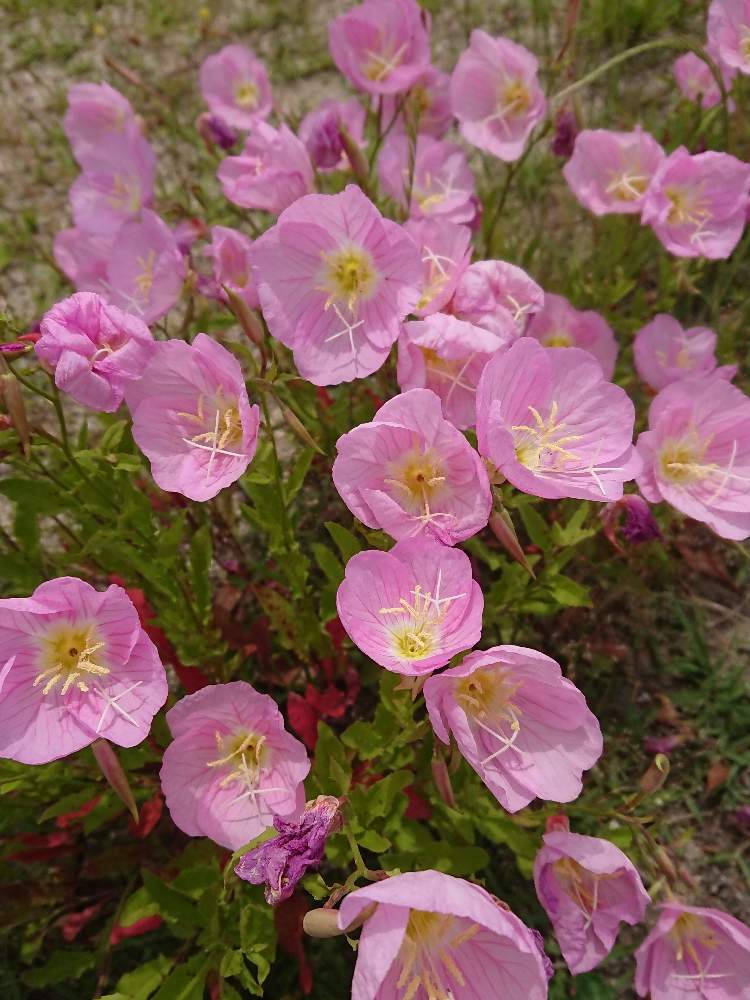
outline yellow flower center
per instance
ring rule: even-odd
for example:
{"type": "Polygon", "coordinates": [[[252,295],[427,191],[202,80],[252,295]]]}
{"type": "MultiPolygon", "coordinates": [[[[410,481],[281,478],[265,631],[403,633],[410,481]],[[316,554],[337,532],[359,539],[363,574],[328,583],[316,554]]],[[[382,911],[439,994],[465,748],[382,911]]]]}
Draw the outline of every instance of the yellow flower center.
{"type": "Polygon", "coordinates": [[[441,291],[449,279],[449,274],[444,265],[453,265],[456,261],[446,256],[437,254],[426,245],[423,249],[424,255],[421,262],[429,264],[428,274],[423,286],[420,298],[415,309],[420,310],[426,308],[441,291]]]}
{"type": "Polygon", "coordinates": [[[236,84],[234,91],[235,103],[241,107],[251,109],[256,107],[258,103],[258,95],[259,93],[257,85],[251,81],[241,81],[236,84]]]}
{"type": "Polygon", "coordinates": [[[617,877],[615,873],[598,875],[587,870],[574,859],[568,857],[557,860],[552,864],[561,887],[587,917],[587,926],[591,923],[599,902],[599,890],[600,882],[617,877]]]}
{"type": "Polygon", "coordinates": [[[695,430],[691,430],[686,436],[680,439],[670,439],[664,442],[659,452],[659,465],[662,477],[668,481],[680,486],[685,486],[699,482],[718,471],[718,466],[714,463],[705,464],[702,460],[710,442],[710,438],[701,440],[695,430]]]}
{"type": "Polygon", "coordinates": [[[73,685],[83,692],[89,691],[86,678],[110,674],[110,669],[94,661],[93,656],[106,645],[99,637],[94,624],[72,625],[67,623],[55,627],[48,632],[42,640],[39,661],[40,670],[32,683],[35,687],[43,683],[42,693],[47,696],[58,684],[62,684],[60,694],[65,695],[73,685]]]}
{"type": "Polygon", "coordinates": [[[387,78],[393,70],[400,64],[402,56],[407,48],[407,43],[404,43],[396,50],[392,41],[384,41],[381,51],[368,50],[365,54],[367,58],[362,68],[363,75],[368,79],[375,82],[379,82],[387,78]]]}
{"type": "Polygon", "coordinates": [[[137,275],[134,282],[138,295],[144,303],[148,301],[153,283],[154,275],[155,251],[151,248],[145,257],[137,257],[138,266],[142,268],[141,272],[137,275]]]}
{"type": "Polygon", "coordinates": [[[133,214],[139,211],[141,204],[141,189],[137,179],[131,176],[123,176],[119,173],[114,175],[112,182],[112,190],[108,198],[109,203],[116,209],[133,214]]]}
{"type": "Polygon", "coordinates": [[[573,346],[573,340],[568,332],[560,330],[561,331],[555,331],[547,335],[543,339],[544,346],[552,348],[567,348],[573,346]]]}
{"type": "Polygon", "coordinates": [[[363,247],[350,246],[323,255],[324,266],[320,290],[328,293],[327,309],[333,302],[344,302],[352,314],[360,301],[365,301],[370,298],[376,288],[378,276],[371,255],[363,247]]]}
{"type": "Polygon", "coordinates": [[[422,989],[428,1000],[451,1000],[456,995],[456,987],[466,987],[466,979],[459,966],[461,947],[473,938],[481,928],[477,923],[470,923],[465,919],[433,912],[412,909],[399,952],[395,961],[396,967],[401,969],[396,985],[397,991],[405,990],[400,1000],[414,1000],[422,989]]]}
{"type": "Polygon", "coordinates": [[[648,186],[650,178],[642,173],[638,167],[628,167],[620,172],[613,172],[611,181],[606,190],[619,200],[629,202],[637,200],[642,197],[648,186]]]}
{"type": "Polygon", "coordinates": [[[203,394],[199,395],[196,413],[178,411],[177,416],[201,429],[195,434],[182,437],[182,441],[191,447],[211,453],[206,472],[206,479],[210,477],[213,464],[217,455],[238,458],[246,458],[240,450],[243,440],[243,428],[237,398],[227,398],[220,389],[212,403],[213,413],[206,413],[206,400],[203,394]]]}
{"type": "Polygon", "coordinates": [[[503,118],[520,116],[528,109],[531,103],[531,93],[522,79],[514,79],[506,82],[501,90],[500,105],[500,111],[503,118]]]}
{"type": "Polygon", "coordinates": [[[429,513],[429,505],[431,500],[445,490],[446,478],[443,474],[442,462],[432,449],[422,450],[419,444],[415,444],[409,452],[388,464],[387,470],[389,474],[384,481],[395,489],[399,495],[398,499],[405,502],[410,509],[423,509],[429,513]]]}
{"type": "Polygon", "coordinates": [[[438,647],[441,626],[453,601],[466,596],[462,594],[440,598],[441,571],[438,571],[434,595],[417,584],[411,592],[412,602],[402,596],[397,607],[379,609],[379,614],[389,619],[387,626],[393,652],[400,659],[410,661],[428,658],[438,647]]]}
{"type": "Polygon", "coordinates": [[[517,460],[531,471],[536,472],[542,468],[558,469],[565,461],[575,461],[580,457],[565,446],[580,439],[582,435],[562,435],[565,423],[557,420],[558,406],[557,402],[553,400],[548,418],[543,418],[537,409],[529,405],[528,408],[534,420],[534,425],[514,425],[511,429],[513,433],[517,460]]]}
{"type": "Polygon", "coordinates": [[[481,668],[456,682],[455,691],[456,700],[469,718],[484,732],[499,742],[501,747],[480,762],[484,766],[514,747],[516,754],[521,752],[515,745],[521,730],[521,710],[512,700],[520,685],[510,679],[508,671],[498,665],[481,668]],[[510,730],[506,736],[502,731],[506,725],[510,730]]]}
{"type": "Polygon", "coordinates": [[[668,214],[667,221],[670,225],[680,225],[687,224],[696,226],[698,231],[695,235],[704,235],[702,231],[712,216],[701,197],[700,192],[689,188],[671,186],[665,189],[665,194],[671,203],[671,207],[668,214]]]}

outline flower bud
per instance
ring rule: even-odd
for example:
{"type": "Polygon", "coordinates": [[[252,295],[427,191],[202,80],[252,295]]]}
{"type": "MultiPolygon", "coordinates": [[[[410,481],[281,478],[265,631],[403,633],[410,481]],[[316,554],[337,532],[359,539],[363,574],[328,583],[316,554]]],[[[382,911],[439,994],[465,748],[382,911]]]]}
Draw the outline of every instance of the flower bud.
{"type": "Polygon", "coordinates": [[[138,810],[126,775],[111,745],[105,740],[100,738],[95,740],[92,745],[94,756],[104,777],[131,814],[135,823],[139,822],[138,810]]]}
{"type": "Polygon", "coordinates": [[[342,146],[351,166],[352,172],[358,184],[366,194],[369,194],[369,184],[370,186],[368,165],[361,148],[354,140],[343,124],[339,121],[339,133],[342,146]]]}
{"type": "Polygon", "coordinates": [[[0,388],[11,420],[21,442],[24,454],[28,458],[30,454],[30,447],[31,437],[21,388],[16,376],[9,371],[0,376],[0,388]]]}

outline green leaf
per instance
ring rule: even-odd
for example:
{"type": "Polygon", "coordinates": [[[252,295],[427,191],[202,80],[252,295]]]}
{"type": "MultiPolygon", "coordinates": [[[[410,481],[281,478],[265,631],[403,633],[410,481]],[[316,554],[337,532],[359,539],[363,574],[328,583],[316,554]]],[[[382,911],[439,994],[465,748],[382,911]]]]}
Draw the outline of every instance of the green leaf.
{"type": "Polygon", "coordinates": [[[312,548],[315,559],[318,565],[325,575],[329,582],[337,586],[339,585],[344,576],[344,568],[330,549],[326,546],[319,543],[313,543],[312,548]]]}
{"type": "Polygon", "coordinates": [[[195,905],[184,895],[169,886],[147,869],[143,869],[142,874],[144,886],[150,896],[159,906],[159,913],[166,918],[176,920],[194,926],[199,924],[198,915],[195,905]]]}
{"type": "Polygon", "coordinates": [[[350,531],[337,523],[328,521],[330,522],[325,522],[325,526],[331,536],[339,551],[345,564],[355,554],[362,550],[362,546],[359,539],[350,531]]]}
{"type": "Polygon", "coordinates": [[[86,971],[94,966],[95,958],[95,953],[91,951],[84,952],[55,950],[49,960],[42,967],[25,972],[22,977],[27,984],[36,989],[41,989],[56,983],[77,979],[86,971]]]}
{"type": "Polygon", "coordinates": [[[145,887],[140,887],[126,900],[119,918],[119,923],[123,926],[129,926],[146,917],[156,915],[159,911],[159,905],[150,895],[145,887]]]}
{"type": "Polygon", "coordinates": [[[131,1000],[147,1000],[162,983],[174,964],[173,959],[160,955],[130,972],[124,974],[117,982],[117,992],[131,1000]]]}
{"type": "Polygon", "coordinates": [[[312,448],[305,448],[297,457],[290,471],[285,484],[285,490],[287,502],[288,507],[301,488],[303,484],[315,453],[312,448]]]}
{"type": "Polygon", "coordinates": [[[527,533],[533,544],[539,547],[542,551],[546,551],[550,547],[551,543],[549,528],[544,520],[534,507],[526,504],[518,508],[527,533]]]}
{"type": "Polygon", "coordinates": [[[199,616],[202,621],[207,622],[210,616],[212,595],[209,571],[212,559],[212,540],[209,525],[204,525],[194,533],[190,546],[190,564],[192,588],[196,603],[199,616]]]}
{"type": "Polygon", "coordinates": [[[565,606],[582,607],[591,607],[591,601],[588,589],[569,577],[559,574],[546,583],[551,594],[559,603],[565,606]]]}
{"type": "Polygon", "coordinates": [[[122,439],[124,432],[128,425],[128,421],[124,420],[119,420],[109,426],[102,436],[99,445],[102,452],[110,452],[116,450],[122,439]]]}
{"type": "Polygon", "coordinates": [[[169,975],[152,1000],[203,1000],[205,980],[209,967],[202,955],[183,965],[179,966],[169,975]]]}

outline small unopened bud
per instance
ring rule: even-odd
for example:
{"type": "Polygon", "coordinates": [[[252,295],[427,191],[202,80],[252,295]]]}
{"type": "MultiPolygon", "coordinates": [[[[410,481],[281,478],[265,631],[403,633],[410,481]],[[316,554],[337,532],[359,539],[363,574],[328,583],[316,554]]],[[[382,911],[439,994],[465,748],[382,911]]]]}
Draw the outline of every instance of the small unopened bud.
{"type": "Polygon", "coordinates": [[[324,455],[324,452],[301,421],[291,409],[283,404],[280,404],[281,409],[284,419],[292,431],[307,445],[315,450],[319,454],[324,455]]]}
{"type": "Polygon", "coordinates": [[[105,740],[100,738],[94,741],[92,748],[95,758],[103,775],[118,797],[128,809],[136,825],[139,820],[138,810],[126,775],[111,745],[105,740]]]}
{"type": "Polygon", "coordinates": [[[452,810],[457,808],[455,797],[452,787],[449,771],[443,755],[433,754],[431,765],[434,782],[441,798],[452,810]]]}
{"type": "Polygon", "coordinates": [[[227,297],[229,306],[247,337],[258,347],[263,348],[265,340],[264,330],[257,316],[247,303],[228,286],[224,285],[222,287],[227,297]]]}
{"type": "Polygon", "coordinates": [[[0,355],[8,360],[13,360],[24,355],[29,353],[33,348],[33,344],[28,342],[22,342],[19,337],[19,340],[14,342],[0,344],[0,355]]]}
{"type": "Polygon", "coordinates": [[[489,521],[489,526],[495,536],[511,557],[522,566],[534,578],[534,573],[520,544],[509,513],[501,504],[497,503],[489,521]]]}
{"type": "Polygon", "coordinates": [[[658,753],[654,758],[653,762],[642,776],[639,783],[642,794],[649,795],[660,789],[664,784],[668,776],[670,769],[670,762],[668,757],[664,754],[658,753]]]}
{"type": "Polygon", "coordinates": [[[339,121],[339,133],[342,146],[351,166],[352,172],[359,185],[367,195],[369,192],[369,174],[368,165],[362,150],[352,137],[343,124],[339,121]]]}
{"type": "Polygon", "coordinates": [[[373,913],[377,907],[377,903],[372,903],[361,911],[355,919],[346,928],[339,928],[338,910],[328,907],[319,908],[308,911],[303,918],[303,930],[309,936],[317,938],[328,938],[348,934],[362,926],[373,913]]]}
{"type": "Polygon", "coordinates": [[[0,377],[0,385],[7,410],[14,427],[20,439],[24,454],[28,458],[30,453],[31,436],[20,384],[14,374],[7,372],[0,377]]]}
{"type": "Polygon", "coordinates": [[[546,833],[559,832],[570,832],[570,824],[567,815],[559,813],[548,816],[546,823],[546,833]]]}
{"type": "Polygon", "coordinates": [[[673,862],[666,850],[662,847],[658,847],[654,853],[654,859],[660,870],[670,882],[674,882],[678,879],[678,874],[673,862]]]}

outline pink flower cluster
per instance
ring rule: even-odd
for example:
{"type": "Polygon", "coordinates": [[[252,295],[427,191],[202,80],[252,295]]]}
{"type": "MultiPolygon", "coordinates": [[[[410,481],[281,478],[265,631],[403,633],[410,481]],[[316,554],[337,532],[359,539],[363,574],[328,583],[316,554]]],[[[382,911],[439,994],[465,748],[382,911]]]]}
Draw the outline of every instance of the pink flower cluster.
{"type": "Polygon", "coordinates": [[[563,172],[574,194],[583,205],[598,215],[610,213],[639,213],[643,224],[650,225],[657,237],[669,252],[677,256],[722,259],[729,257],[742,236],[750,192],[750,166],[727,153],[709,151],[694,155],[682,146],[667,155],[650,135],[639,130],[629,133],[585,129],[577,136],[573,153],[563,172]]]}
{"type": "Polygon", "coordinates": [[[177,242],[166,223],[151,209],[156,165],[155,155],[128,100],[108,85],[84,83],[71,86],[63,126],[82,172],[72,186],[69,194],[75,227],[61,231],[54,242],[55,261],[79,291],[92,291],[101,294],[107,301],[151,324],[166,314],[178,300],[186,270],[177,242]]]}

